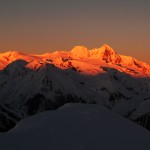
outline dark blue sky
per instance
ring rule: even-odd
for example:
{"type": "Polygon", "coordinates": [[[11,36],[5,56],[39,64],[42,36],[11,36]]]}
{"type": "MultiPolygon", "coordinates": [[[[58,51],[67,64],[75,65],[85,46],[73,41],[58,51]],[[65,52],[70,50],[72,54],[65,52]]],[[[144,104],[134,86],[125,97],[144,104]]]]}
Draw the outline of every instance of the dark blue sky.
{"type": "Polygon", "coordinates": [[[67,50],[71,49],[74,45],[84,45],[90,48],[99,47],[103,44],[106,43],[113,47],[119,53],[127,55],[131,55],[139,59],[144,60],[150,63],[149,56],[150,58],[150,45],[149,47],[150,39],[150,0],[82,0],[0,0],[0,47],[1,51],[12,50],[17,50],[29,53],[43,53],[48,51],[59,50],[67,50]]]}

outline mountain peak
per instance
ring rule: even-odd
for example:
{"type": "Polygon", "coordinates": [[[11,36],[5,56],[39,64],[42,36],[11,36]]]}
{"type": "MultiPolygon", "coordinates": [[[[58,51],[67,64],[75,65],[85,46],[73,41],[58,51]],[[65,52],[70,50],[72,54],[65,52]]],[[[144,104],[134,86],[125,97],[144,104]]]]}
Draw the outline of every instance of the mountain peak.
{"type": "Polygon", "coordinates": [[[89,54],[87,47],[83,46],[75,46],[71,51],[71,55],[75,56],[76,57],[88,57],[88,52],[89,54]]]}
{"type": "Polygon", "coordinates": [[[105,43],[106,44],[104,44],[100,47],[104,47],[109,49],[113,49],[111,46],[105,43]]]}
{"type": "Polygon", "coordinates": [[[108,45],[104,44],[106,45],[104,45],[100,48],[102,52],[102,59],[108,63],[111,62],[116,64],[117,62],[117,64],[121,62],[121,58],[115,51],[115,50],[108,45]]]}
{"type": "Polygon", "coordinates": [[[101,47],[100,48],[102,52],[105,51],[110,52],[108,53],[112,54],[116,53],[114,49],[107,44],[103,44],[105,45],[101,45],[103,46],[101,47]]]}
{"type": "Polygon", "coordinates": [[[103,58],[101,59],[108,63],[110,62],[113,63],[120,63],[121,62],[121,58],[115,51],[115,50],[108,45],[106,44],[105,43],[102,47],[90,50],[89,55],[92,57],[103,58]]]}
{"type": "Polygon", "coordinates": [[[71,51],[71,55],[74,57],[82,57],[80,58],[86,57],[90,57],[88,56],[93,57],[93,56],[96,57],[104,57],[102,56],[106,57],[104,58],[105,60],[107,56],[108,57],[111,57],[111,55],[117,55],[117,54],[114,50],[114,49],[109,46],[110,45],[104,44],[103,46],[97,49],[88,50],[88,48],[84,46],[75,46],[71,51]]]}

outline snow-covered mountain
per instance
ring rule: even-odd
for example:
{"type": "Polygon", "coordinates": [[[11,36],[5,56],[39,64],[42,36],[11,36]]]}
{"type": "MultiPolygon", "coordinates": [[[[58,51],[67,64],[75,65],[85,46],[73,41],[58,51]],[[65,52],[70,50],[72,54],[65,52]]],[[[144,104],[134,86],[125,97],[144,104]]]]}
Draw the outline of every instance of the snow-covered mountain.
{"type": "Polygon", "coordinates": [[[97,105],[81,104],[67,104],[57,110],[53,111],[49,111],[24,119],[16,125],[16,127],[6,133],[0,134],[0,149],[3,150],[50,150],[48,149],[57,150],[104,150],[111,150],[109,149],[118,150],[149,150],[150,146],[149,142],[150,140],[150,136],[149,132],[145,129],[126,119],[102,107],[97,105]]]}
{"type": "Polygon", "coordinates": [[[128,118],[137,122],[150,130],[150,106],[149,108],[150,100],[150,65],[128,56],[118,55],[109,45],[103,45],[102,47],[89,50],[83,46],[76,46],[70,51],[58,51],[41,55],[24,54],[14,51],[3,53],[0,54],[0,124],[0,130],[3,131],[7,130],[14,126],[19,120],[34,114],[47,110],[52,110],[58,108],[66,103],[80,103],[97,104],[102,105],[128,118]]]}

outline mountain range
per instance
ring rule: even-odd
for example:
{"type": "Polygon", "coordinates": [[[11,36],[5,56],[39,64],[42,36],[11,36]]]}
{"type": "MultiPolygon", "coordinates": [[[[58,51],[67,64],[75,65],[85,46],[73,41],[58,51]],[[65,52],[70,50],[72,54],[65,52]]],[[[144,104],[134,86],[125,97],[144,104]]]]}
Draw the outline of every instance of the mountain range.
{"type": "Polygon", "coordinates": [[[35,114],[45,111],[57,109],[67,103],[76,103],[95,104],[103,106],[133,121],[150,130],[150,65],[144,62],[138,60],[130,56],[119,55],[113,48],[105,44],[101,47],[90,50],[83,46],[76,46],[70,51],[57,51],[52,53],[48,53],[40,55],[34,54],[25,54],[15,51],[11,51],[3,53],[0,53],[0,131],[7,131],[15,126],[20,120],[35,114]]]}

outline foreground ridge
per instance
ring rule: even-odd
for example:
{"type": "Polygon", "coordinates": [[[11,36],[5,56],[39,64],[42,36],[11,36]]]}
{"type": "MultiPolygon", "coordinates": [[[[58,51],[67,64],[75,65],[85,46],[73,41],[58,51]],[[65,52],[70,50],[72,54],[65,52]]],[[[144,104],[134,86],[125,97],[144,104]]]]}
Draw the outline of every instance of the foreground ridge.
{"type": "Polygon", "coordinates": [[[23,150],[32,149],[37,150],[46,149],[59,150],[57,149],[74,150],[72,149],[81,150],[86,150],[101,149],[108,150],[112,149],[119,150],[141,150],[144,146],[144,150],[150,150],[149,138],[150,140],[150,134],[146,130],[126,119],[102,107],[97,105],[79,104],[67,104],[57,110],[52,112],[48,111],[32,117],[27,118],[18,123],[18,124],[15,128],[8,132],[3,137],[3,134],[0,134],[0,149],[4,149],[11,150],[13,149],[18,150],[23,150]]]}

